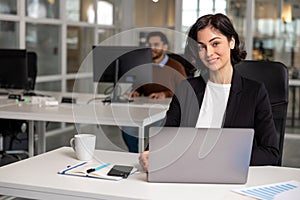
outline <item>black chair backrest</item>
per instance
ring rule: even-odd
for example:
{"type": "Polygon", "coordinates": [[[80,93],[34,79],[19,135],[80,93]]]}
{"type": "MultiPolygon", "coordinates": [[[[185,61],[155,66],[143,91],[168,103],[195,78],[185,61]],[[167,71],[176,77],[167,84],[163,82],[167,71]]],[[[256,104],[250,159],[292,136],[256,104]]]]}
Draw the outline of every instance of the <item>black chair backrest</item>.
{"type": "Polygon", "coordinates": [[[281,166],[282,162],[282,156],[284,139],[286,120],[287,115],[288,99],[288,71],[287,67],[283,64],[279,62],[271,61],[255,61],[245,60],[240,63],[235,66],[235,67],[239,72],[244,77],[264,83],[265,86],[268,92],[272,108],[273,117],[279,141],[280,158],[277,166],[281,166]]]}
{"type": "Polygon", "coordinates": [[[37,54],[34,52],[27,52],[27,62],[28,78],[28,84],[26,89],[29,90],[34,90],[35,86],[36,79],[37,73],[37,54]]]}
{"type": "Polygon", "coordinates": [[[194,73],[197,69],[185,58],[183,54],[181,54],[169,53],[168,56],[181,63],[185,69],[185,71],[188,77],[193,77],[194,75],[194,73]]]}

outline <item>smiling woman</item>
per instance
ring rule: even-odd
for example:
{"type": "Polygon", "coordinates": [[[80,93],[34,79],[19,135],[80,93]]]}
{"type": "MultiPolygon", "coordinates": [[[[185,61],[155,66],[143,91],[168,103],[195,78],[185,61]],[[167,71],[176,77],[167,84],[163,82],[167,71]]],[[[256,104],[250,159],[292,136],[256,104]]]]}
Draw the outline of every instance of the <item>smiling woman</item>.
{"type": "MultiPolygon", "coordinates": [[[[279,157],[279,150],[276,132],[271,110],[271,106],[265,86],[261,83],[247,79],[240,75],[233,67],[246,57],[246,52],[240,49],[240,44],[239,37],[228,17],[222,14],[208,14],[199,18],[190,29],[186,49],[187,56],[193,64],[202,69],[200,77],[192,78],[182,82],[176,90],[168,111],[166,117],[165,126],[207,128],[249,128],[254,129],[254,139],[252,148],[251,165],[276,165],[279,157]]],[[[148,162],[148,151],[141,153],[140,161],[143,167],[147,170],[148,162]]]]}

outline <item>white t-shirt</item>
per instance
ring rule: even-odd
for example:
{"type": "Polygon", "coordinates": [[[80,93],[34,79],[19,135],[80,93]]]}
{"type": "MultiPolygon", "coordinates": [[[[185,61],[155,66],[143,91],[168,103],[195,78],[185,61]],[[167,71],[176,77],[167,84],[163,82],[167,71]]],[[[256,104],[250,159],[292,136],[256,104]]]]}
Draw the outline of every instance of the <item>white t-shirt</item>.
{"type": "Polygon", "coordinates": [[[231,84],[217,84],[210,81],[208,81],[206,87],[204,96],[199,115],[196,125],[196,128],[222,128],[223,124],[223,120],[228,100],[231,84]]]}

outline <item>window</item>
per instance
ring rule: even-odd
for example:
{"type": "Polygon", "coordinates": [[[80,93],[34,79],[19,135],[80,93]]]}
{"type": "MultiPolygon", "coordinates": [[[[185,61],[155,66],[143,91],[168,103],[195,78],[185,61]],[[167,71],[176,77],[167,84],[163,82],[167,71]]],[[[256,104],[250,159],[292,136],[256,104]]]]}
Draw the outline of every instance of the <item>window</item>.
{"type": "Polygon", "coordinates": [[[42,24],[30,23],[26,23],[26,48],[27,50],[36,52],[38,56],[38,76],[47,75],[52,75],[61,74],[61,37],[60,33],[61,27],[57,25],[42,24]]]}
{"type": "Polygon", "coordinates": [[[26,3],[26,16],[28,16],[34,18],[59,18],[59,2],[61,1],[49,0],[27,0],[26,3]]]}
{"type": "Polygon", "coordinates": [[[0,14],[6,14],[13,15],[17,14],[17,4],[16,0],[1,0],[0,3],[0,14]]]}
{"type": "MultiPolygon", "coordinates": [[[[95,43],[94,40],[94,28],[88,27],[72,26],[68,26],[67,29],[67,73],[77,73],[81,64],[86,57],[92,49],[93,44],[95,43]]],[[[81,72],[83,72],[82,69],[81,72]]]]}
{"type": "Polygon", "coordinates": [[[95,15],[94,0],[67,0],[66,3],[66,19],[69,21],[81,22],[85,22],[93,24],[95,21],[95,15]]]}
{"type": "MultiPolygon", "coordinates": [[[[82,64],[92,49],[93,45],[98,44],[120,31],[120,16],[122,13],[122,0],[67,0],[63,1],[55,0],[24,0],[6,0],[0,0],[0,48],[25,48],[29,51],[34,51],[38,57],[38,74],[36,84],[36,88],[41,90],[58,91],[70,91],[71,83],[77,78],[80,84],[77,88],[83,91],[85,86],[88,91],[92,87],[87,84],[92,75],[92,69],[86,68],[80,69],[82,64]],[[25,13],[25,16],[20,14],[25,13]]],[[[92,81],[90,85],[94,86],[92,81]]]]}
{"type": "Polygon", "coordinates": [[[80,19],[80,0],[67,0],[66,3],[66,19],[72,21],[79,21],[80,19]]]}
{"type": "Polygon", "coordinates": [[[19,44],[19,24],[18,22],[10,21],[0,21],[0,48],[18,48],[19,44]]]}
{"type": "Polygon", "coordinates": [[[98,1],[97,4],[97,23],[103,25],[113,25],[113,5],[111,3],[104,1],[98,1]]]}
{"type": "Polygon", "coordinates": [[[209,0],[211,1],[203,0],[182,0],[182,32],[186,32],[191,25],[195,22],[197,18],[206,14],[217,13],[222,13],[226,14],[227,2],[226,0],[209,0]]]}

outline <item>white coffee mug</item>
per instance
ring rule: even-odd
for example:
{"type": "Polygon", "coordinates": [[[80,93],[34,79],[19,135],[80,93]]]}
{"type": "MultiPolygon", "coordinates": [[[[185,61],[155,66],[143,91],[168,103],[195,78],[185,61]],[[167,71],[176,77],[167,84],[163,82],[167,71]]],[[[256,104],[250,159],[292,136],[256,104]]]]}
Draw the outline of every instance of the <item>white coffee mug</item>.
{"type": "Polygon", "coordinates": [[[86,161],[92,160],[94,153],[96,141],[96,136],[92,134],[78,134],[71,138],[70,143],[71,146],[74,150],[76,154],[76,156],[79,160],[86,161]]]}

